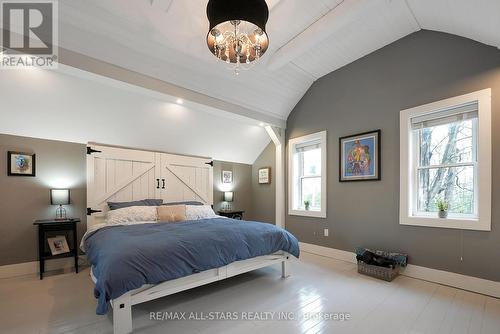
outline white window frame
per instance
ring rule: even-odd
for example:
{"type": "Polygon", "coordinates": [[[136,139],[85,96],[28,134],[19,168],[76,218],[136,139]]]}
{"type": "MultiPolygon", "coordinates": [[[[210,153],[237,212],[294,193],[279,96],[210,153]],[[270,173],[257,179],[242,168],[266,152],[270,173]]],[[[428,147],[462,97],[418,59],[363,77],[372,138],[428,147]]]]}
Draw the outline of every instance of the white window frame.
{"type": "Polygon", "coordinates": [[[447,228],[470,230],[491,231],[491,215],[492,163],[491,124],[491,88],[483,90],[400,111],[400,224],[405,225],[447,228]],[[415,181],[416,157],[413,132],[410,119],[420,116],[430,114],[457,106],[478,102],[477,141],[477,158],[476,179],[478,192],[476,197],[477,217],[472,218],[466,217],[451,217],[444,219],[439,218],[435,215],[414,215],[414,205],[416,205],[417,187],[415,181]]]}
{"type": "Polygon", "coordinates": [[[290,139],[288,143],[288,214],[291,215],[312,217],[323,218],[327,218],[327,207],[326,209],[327,201],[327,130],[304,136],[290,139]],[[295,147],[299,144],[320,140],[321,156],[321,208],[319,211],[294,209],[294,202],[296,198],[295,196],[300,196],[300,194],[294,192],[295,185],[294,183],[299,179],[294,170],[294,160],[295,147]]]}

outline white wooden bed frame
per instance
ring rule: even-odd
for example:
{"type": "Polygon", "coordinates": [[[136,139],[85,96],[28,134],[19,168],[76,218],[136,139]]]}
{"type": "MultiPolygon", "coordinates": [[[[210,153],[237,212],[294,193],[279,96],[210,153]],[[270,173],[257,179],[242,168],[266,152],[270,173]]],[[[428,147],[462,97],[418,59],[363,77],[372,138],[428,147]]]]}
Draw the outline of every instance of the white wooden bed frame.
{"type": "MultiPolygon", "coordinates": [[[[281,251],[271,255],[261,256],[245,260],[235,262],[225,266],[205,271],[155,285],[145,285],[138,289],[130,291],[115,299],[110,302],[113,309],[113,330],[114,334],[125,334],[133,332],[132,319],[132,306],[201,286],[241,274],[272,265],[281,263],[282,274],[282,278],[286,278],[290,275],[289,268],[290,254],[281,251]]],[[[97,280],[92,276],[94,284],[97,280]]]]}
{"type": "MultiPolygon", "coordinates": [[[[150,198],[162,199],[166,202],[187,201],[191,200],[200,201],[208,205],[213,205],[213,169],[210,163],[210,158],[191,157],[178,155],[89,144],[87,159],[87,207],[96,213],[88,216],[87,223],[88,227],[103,221],[107,208],[107,201],[129,201],[150,198]]],[[[291,255],[286,252],[281,251],[273,254],[235,262],[225,266],[205,271],[155,285],[146,285],[138,289],[130,291],[111,301],[111,305],[113,309],[113,326],[114,334],[124,334],[132,332],[132,306],[251,271],[272,265],[281,263],[283,279],[289,276],[289,263],[291,255]]],[[[94,284],[97,279],[91,274],[94,284]]]]}

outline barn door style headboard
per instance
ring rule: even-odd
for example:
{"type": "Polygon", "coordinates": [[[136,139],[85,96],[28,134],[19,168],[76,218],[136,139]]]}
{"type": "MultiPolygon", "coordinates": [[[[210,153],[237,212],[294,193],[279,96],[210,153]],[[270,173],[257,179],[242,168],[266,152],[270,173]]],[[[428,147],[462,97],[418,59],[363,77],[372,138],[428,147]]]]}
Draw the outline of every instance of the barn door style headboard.
{"type": "Polygon", "coordinates": [[[105,215],[108,210],[107,202],[120,202],[147,199],[162,199],[166,202],[189,201],[199,201],[209,205],[213,205],[213,169],[210,158],[202,158],[163,153],[96,145],[88,145],[87,150],[87,227],[103,222],[105,215]]]}

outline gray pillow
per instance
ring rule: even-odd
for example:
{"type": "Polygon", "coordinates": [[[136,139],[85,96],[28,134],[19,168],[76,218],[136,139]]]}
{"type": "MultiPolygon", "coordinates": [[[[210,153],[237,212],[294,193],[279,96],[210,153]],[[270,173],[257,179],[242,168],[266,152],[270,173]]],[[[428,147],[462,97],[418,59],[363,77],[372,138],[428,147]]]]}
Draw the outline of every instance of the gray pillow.
{"type": "Polygon", "coordinates": [[[166,206],[177,205],[192,205],[199,206],[204,205],[204,203],[197,201],[182,201],[180,202],[175,202],[163,203],[162,205],[166,206]]]}
{"type": "Polygon", "coordinates": [[[110,210],[115,210],[128,207],[137,206],[159,206],[163,204],[163,200],[161,199],[145,199],[143,200],[127,202],[109,202],[107,203],[110,210]]]}

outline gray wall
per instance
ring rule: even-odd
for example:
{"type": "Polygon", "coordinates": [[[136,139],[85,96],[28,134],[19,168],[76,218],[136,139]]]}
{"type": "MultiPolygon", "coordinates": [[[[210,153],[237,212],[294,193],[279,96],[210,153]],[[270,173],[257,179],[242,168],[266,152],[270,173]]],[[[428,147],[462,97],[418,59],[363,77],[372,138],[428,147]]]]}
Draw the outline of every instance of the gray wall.
{"type": "Polygon", "coordinates": [[[234,201],[232,204],[233,209],[245,211],[244,215],[244,219],[251,219],[253,213],[252,196],[252,166],[247,164],[235,163],[230,162],[214,161],[213,171],[214,175],[213,184],[214,182],[214,210],[219,210],[221,206],[223,197],[223,191],[234,191],[234,201]],[[233,183],[230,185],[222,184],[222,170],[226,170],[233,171],[233,183]]]}
{"type": "Polygon", "coordinates": [[[322,78],[315,83],[292,112],[287,122],[287,139],[326,129],[328,133],[328,219],[321,219],[287,216],[286,227],[304,242],[351,251],[357,246],[362,246],[408,252],[412,264],[500,281],[500,267],[496,258],[500,249],[500,113],[500,50],[456,36],[427,31],[420,31],[402,39],[322,78]],[[399,225],[399,114],[400,110],[475,91],[492,87],[493,169],[492,232],[467,231],[399,225]],[[338,183],[338,137],[375,129],[382,129],[382,182],[338,183]],[[323,237],[323,228],[330,228],[330,237],[323,237]],[[463,263],[459,260],[463,253],[463,263]]]}
{"type": "MultiPolygon", "coordinates": [[[[79,229],[79,240],[83,235],[86,229],[86,145],[0,134],[0,254],[0,266],[37,260],[37,232],[36,227],[32,225],[35,219],[54,218],[56,207],[50,205],[49,189],[54,188],[63,188],[67,187],[71,189],[71,205],[66,207],[68,216],[82,219],[79,229]],[[7,177],[7,151],[18,151],[36,154],[36,177],[7,177]]],[[[231,187],[235,194],[234,209],[240,209],[245,211],[244,219],[260,220],[268,222],[274,222],[274,186],[263,186],[255,185],[252,177],[255,166],[228,162],[214,161],[214,209],[219,209],[222,199],[221,170],[233,170],[233,183],[231,187]],[[255,197],[254,190],[259,192],[259,197],[255,211],[253,201],[255,197]],[[256,218],[253,212],[259,212],[256,218]],[[269,191],[273,192],[271,197],[269,191]]],[[[269,145],[257,160],[266,166],[274,167],[274,147],[269,145]]]]}
{"type": "Polygon", "coordinates": [[[49,188],[67,187],[71,189],[71,199],[72,205],[66,207],[68,216],[83,219],[79,227],[79,239],[86,229],[86,218],[85,214],[86,200],[86,160],[85,145],[63,142],[28,138],[0,134],[0,255],[0,265],[5,265],[33,261],[37,260],[37,231],[33,223],[34,219],[54,218],[56,207],[50,205],[49,188]],[[21,177],[7,176],[7,151],[18,151],[36,154],[36,177],[21,177]]]}
{"type": "Polygon", "coordinates": [[[264,150],[256,160],[252,166],[252,184],[253,220],[274,224],[275,224],[275,210],[276,206],[275,195],[275,146],[272,141],[264,150]],[[258,170],[264,167],[271,167],[271,184],[258,184],[258,170]]]}

